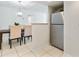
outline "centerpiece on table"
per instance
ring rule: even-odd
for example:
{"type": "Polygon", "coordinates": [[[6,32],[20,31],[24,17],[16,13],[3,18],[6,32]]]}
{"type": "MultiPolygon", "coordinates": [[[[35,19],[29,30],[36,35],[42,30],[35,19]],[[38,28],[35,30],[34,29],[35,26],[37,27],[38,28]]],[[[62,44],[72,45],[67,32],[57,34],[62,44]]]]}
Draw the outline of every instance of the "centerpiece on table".
{"type": "Polygon", "coordinates": [[[14,25],[18,26],[19,24],[20,23],[16,23],[15,21],[14,25]]]}

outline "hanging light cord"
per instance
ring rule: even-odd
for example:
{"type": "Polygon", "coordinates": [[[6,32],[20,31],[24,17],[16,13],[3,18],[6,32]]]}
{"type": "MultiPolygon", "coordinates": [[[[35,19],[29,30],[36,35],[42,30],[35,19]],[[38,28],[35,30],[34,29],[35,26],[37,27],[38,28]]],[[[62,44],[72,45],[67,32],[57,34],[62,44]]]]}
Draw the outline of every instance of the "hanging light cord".
{"type": "Polygon", "coordinates": [[[22,1],[18,1],[19,3],[19,12],[21,12],[21,5],[22,1]]]}

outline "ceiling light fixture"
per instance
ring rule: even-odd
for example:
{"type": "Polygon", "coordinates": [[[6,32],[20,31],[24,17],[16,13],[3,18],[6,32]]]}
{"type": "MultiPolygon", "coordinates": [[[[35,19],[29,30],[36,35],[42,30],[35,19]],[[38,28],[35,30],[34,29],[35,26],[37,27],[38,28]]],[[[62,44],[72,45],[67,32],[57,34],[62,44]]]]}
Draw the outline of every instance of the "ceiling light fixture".
{"type": "Polygon", "coordinates": [[[25,6],[31,3],[29,2],[31,1],[13,1],[13,3],[19,6],[19,5],[23,6],[25,6]],[[20,3],[21,4],[19,4],[19,3],[20,3]]]}
{"type": "Polygon", "coordinates": [[[31,25],[32,20],[32,16],[30,15],[28,15],[29,26],[30,25],[31,25]]]}
{"type": "Polygon", "coordinates": [[[23,13],[22,12],[22,4],[21,6],[22,2],[23,1],[18,1],[19,5],[19,9],[17,15],[18,16],[22,17],[23,13]]]}

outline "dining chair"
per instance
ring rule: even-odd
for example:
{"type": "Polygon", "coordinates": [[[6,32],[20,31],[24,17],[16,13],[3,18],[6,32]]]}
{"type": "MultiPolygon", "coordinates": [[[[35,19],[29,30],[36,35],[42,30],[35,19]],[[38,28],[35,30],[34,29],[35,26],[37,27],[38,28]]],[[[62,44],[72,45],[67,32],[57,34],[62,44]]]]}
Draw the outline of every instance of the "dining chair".
{"type": "Polygon", "coordinates": [[[25,38],[28,38],[29,39],[30,37],[32,42],[32,25],[25,25],[24,27],[24,45],[26,43],[26,39],[25,38]]]}
{"type": "Polygon", "coordinates": [[[21,44],[21,26],[17,25],[19,26],[10,26],[10,30],[9,39],[10,48],[12,48],[12,40],[14,40],[19,39],[20,41],[20,46],[21,44]]]}

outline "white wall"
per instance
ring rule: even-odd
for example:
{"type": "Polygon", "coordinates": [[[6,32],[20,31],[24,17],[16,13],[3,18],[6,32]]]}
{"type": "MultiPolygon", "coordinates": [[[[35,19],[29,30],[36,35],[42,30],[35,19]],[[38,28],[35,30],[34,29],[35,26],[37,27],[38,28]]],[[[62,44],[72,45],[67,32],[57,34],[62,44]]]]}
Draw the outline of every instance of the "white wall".
{"type": "Polygon", "coordinates": [[[64,46],[65,56],[69,55],[67,56],[79,56],[79,2],[78,1],[76,2],[69,1],[71,2],[65,2],[64,5],[64,18],[65,16],[64,20],[65,18],[64,23],[64,28],[65,26],[64,31],[64,42],[65,46],[64,44],[65,48],[64,46]]]}
{"type": "Polygon", "coordinates": [[[49,34],[49,43],[51,38],[51,32],[50,34],[51,30],[51,17],[52,19],[51,15],[53,11],[53,8],[49,6],[48,7],[48,22],[49,34]]]}
{"type": "MultiPolygon", "coordinates": [[[[33,51],[40,50],[50,45],[50,22],[52,11],[52,7],[48,7],[47,11],[47,15],[46,20],[47,18],[47,23],[33,23],[32,26],[32,35],[33,33],[32,40],[32,47],[33,51]]],[[[40,16],[41,16],[41,15],[40,14],[40,16]]]]}
{"type": "MultiPolygon", "coordinates": [[[[9,27],[9,25],[13,25],[15,21],[16,22],[20,22],[21,20],[21,23],[27,24],[28,22],[28,20],[25,20],[28,18],[25,17],[25,13],[24,16],[26,19],[24,20],[18,19],[17,15],[16,15],[18,11],[16,8],[6,7],[0,7],[0,25],[1,29],[4,29],[9,27]]],[[[25,11],[24,10],[24,12],[25,12],[25,11]]]]}
{"type": "Polygon", "coordinates": [[[48,23],[45,24],[41,23],[43,24],[40,23],[38,24],[32,24],[32,46],[31,46],[33,51],[39,50],[43,48],[44,48],[49,45],[49,32],[48,23]]]}
{"type": "MultiPolygon", "coordinates": [[[[18,11],[18,8],[17,7],[5,6],[7,5],[4,6],[0,5],[0,29],[5,29],[9,27],[9,25],[13,25],[15,21],[16,22],[19,22],[21,24],[28,24],[28,15],[32,15],[32,22],[35,23],[47,23],[47,6],[41,5],[34,6],[32,9],[32,7],[28,9],[27,8],[23,9],[22,10],[24,19],[19,19],[16,15],[18,11]],[[38,9],[41,8],[43,9],[38,9]]],[[[29,7],[28,5],[27,7],[29,7]]]]}

